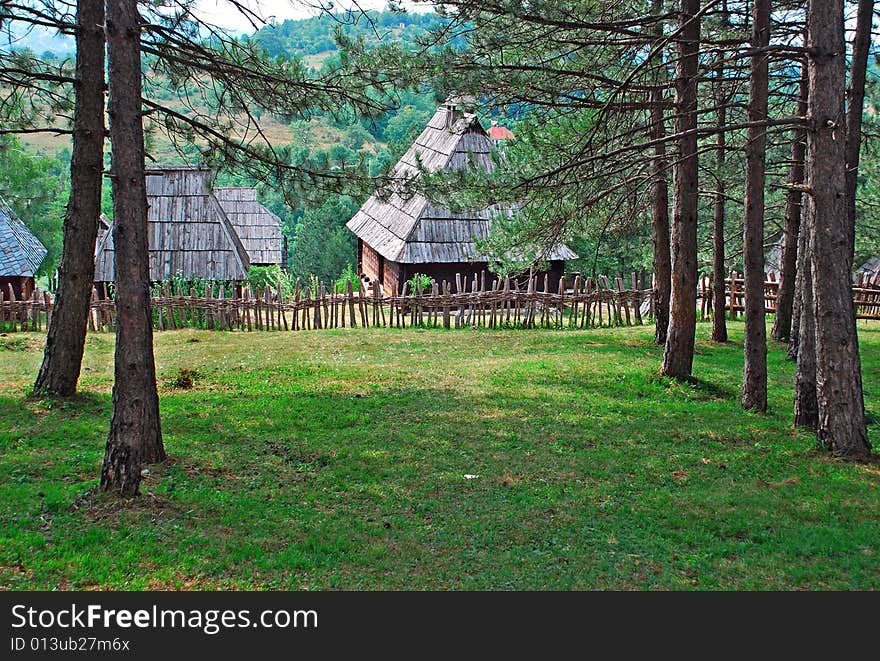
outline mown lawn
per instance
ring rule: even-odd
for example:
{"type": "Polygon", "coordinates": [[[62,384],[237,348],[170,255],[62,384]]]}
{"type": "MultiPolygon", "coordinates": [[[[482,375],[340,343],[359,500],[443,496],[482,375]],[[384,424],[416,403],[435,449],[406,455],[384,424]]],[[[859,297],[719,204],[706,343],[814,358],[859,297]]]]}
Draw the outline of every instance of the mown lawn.
{"type": "MultiPolygon", "coordinates": [[[[657,377],[661,350],[651,344],[652,328],[578,331],[486,331],[348,330],[296,333],[164,332],[155,336],[167,464],[150,468],[139,498],[124,502],[95,493],[110,410],[113,336],[89,335],[80,397],[67,403],[25,398],[41,357],[42,335],[17,333],[0,337],[0,587],[22,589],[879,589],[880,578],[880,465],[855,465],[815,454],[811,435],[790,428],[793,370],[780,345],[770,347],[770,415],[744,414],[738,406],[742,364],[740,325],[732,325],[734,341],[725,347],[708,342],[709,326],[700,324],[695,386],[675,383],[657,377]],[[193,389],[176,388],[182,369],[195,371],[193,389]]],[[[880,444],[880,325],[860,325],[871,440],[880,444]]]]}

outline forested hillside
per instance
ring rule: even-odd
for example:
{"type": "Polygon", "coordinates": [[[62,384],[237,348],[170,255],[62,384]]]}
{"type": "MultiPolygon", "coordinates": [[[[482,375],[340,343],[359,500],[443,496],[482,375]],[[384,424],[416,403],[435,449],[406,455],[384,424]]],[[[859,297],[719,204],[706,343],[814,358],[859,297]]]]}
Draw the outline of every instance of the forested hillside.
{"type": "MultiPolygon", "coordinates": [[[[352,163],[365,158],[373,175],[395,161],[434,111],[437,101],[432,89],[419,92],[400,91],[397,107],[380,118],[367,119],[351,116],[337,118],[316,111],[310,121],[290,120],[253,111],[261,130],[275,147],[291,146],[294,159],[311,158],[329,163],[352,163]]],[[[60,257],[61,223],[68,190],[69,136],[37,132],[17,138],[0,136],[0,194],[8,198],[50,251],[41,271],[52,274],[60,257]]],[[[330,281],[355,262],[355,238],[343,226],[362,201],[330,192],[319,201],[286,201],[279,191],[263,186],[259,190],[263,202],[283,219],[283,230],[291,245],[290,267],[294,275],[304,277],[311,275],[330,281]]],[[[389,12],[372,12],[372,24],[362,20],[352,25],[325,16],[289,21],[265,27],[243,40],[252,40],[274,57],[301,61],[306,68],[319,69],[339,63],[338,34],[376,44],[388,38],[415,47],[415,38],[440,22],[435,14],[401,14],[389,12]]],[[[149,160],[156,163],[198,163],[202,157],[202,143],[172,142],[157,124],[146,123],[149,160]]],[[[148,77],[144,94],[179,111],[185,111],[188,100],[179,97],[187,91],[178,89],[172,79],[148,77]]],[[[228,171],[219,173],[218,184],[246,186],[260,183],[228,171]]],[[[73,67],[70,55],[39,54],[52,57],[59,67],[73,67]]],[[[215,100],[203,99],[197,106],[200,112],[212,113],[215,100]]],[[[105,211],[111,216],[109,182],[105,182],[105,211]]]]}

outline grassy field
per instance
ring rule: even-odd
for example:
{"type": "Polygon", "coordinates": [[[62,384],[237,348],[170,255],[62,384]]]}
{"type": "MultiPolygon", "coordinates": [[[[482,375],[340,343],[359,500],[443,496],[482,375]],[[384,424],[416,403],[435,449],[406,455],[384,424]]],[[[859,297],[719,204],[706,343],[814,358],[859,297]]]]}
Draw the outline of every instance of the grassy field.
{"type": "MultiPolygon", "coordinates": [[[[694,384],[678,384],[657,377],[661,350],[651,344],[651,327],[582,331],[473,331],[353,330],[278,334],[177,331],[157,334],[156,347],[167,464],[150,468],[138,499],[121,502],[95,492],[109,419],[113,336],[89,335],[80,397],[63,403],[25,398],[41,357],[42,335],[18,333],[0,337],[0,587],[17,589],[880,589],[880,466],[847,463],[815,454],[811,435],[790,428],[793,369],[776,343],[770,349],[770,415],[743,413],[738,404],[742,364],[741,325],[733,324],[733,342],[723,346],[708,342],[709,326],[700,324],[694,384]],[[184,386],[186,370],[194,372],[194,387],[184,386]]],[[[880,442],[880,325],[860,325],[871,439],[880,442]]]]}

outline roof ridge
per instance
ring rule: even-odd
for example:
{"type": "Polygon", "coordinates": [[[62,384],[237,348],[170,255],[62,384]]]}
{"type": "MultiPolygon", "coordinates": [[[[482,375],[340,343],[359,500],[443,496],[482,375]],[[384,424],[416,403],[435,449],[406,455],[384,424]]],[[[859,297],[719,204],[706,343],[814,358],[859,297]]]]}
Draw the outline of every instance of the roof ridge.
{"type": "MultiPolygon", "coordinates": [[[[440,105],[423,130],[415,140],[410,148],[401,157],[398,163],[404,162],[409,152],[413,150],[417,161],[421,160],[415,149],[422,137],[429,131],[444,130],[457,135],[457,139],[448,154],[427,146],[434,152],[446,156],[440,166],[434,169],[430,173],[445,171],[458,151],[458,146],[464,136],[475,123],[484,134],[485,130],[474,113],[461,112],[461,118],[455,119],[454,117],[459,111],[446,105],[440,105]],[[449,123],[448,118],[444,120],[445,128],[439,129],[432,126],[433,120],[440,114],[448,116],[449,112],[453,114],[453,122],[449,123]]],[[[422,215],[427,208],[433,204],[422,192],[416,194],[424,198],[424,202],[405,236],[401,237],[404,244],[398,256],[405,250],[406,243],[411,239],[419,224],[422,215]]],[[[417,169],[416,178],[421,178],[422,174],[421,169],[417,169]]]]}

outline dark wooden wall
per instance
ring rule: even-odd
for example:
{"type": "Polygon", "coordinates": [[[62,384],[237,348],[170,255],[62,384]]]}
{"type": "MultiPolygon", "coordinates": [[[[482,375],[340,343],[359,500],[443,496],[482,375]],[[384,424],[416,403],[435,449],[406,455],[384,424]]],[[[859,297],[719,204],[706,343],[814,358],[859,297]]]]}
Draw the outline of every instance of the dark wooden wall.
{"type": "MultiPolygon", "coordinates": [[[[389,293],[399,293],[403,283],[410,279],[416,274],[425,274],[441,284],[444,280],[449,282],[454,292],[457,273],[467,282],[467,289],[471,290],[474,277],[481,283],[484,271],[487,288],[491,287],[492,280],[498,278],[489,271],[485,262],[466,262],[403,264],[387,261],[368,245],[359,240],[358,244],[359,262],[359,273],[371,282],[378,281],[383,285],[383,290],[389,293]]],[[[551,261],[549,272],[549,286],[552,291],[557,292],[559,280],[564,274],[564,261],[551,261]]],[[[542,288],[544,271],[538,272],[542,288]]]]}
{"type": "Polygon", "coordinates": [[[33,277],[13,276],[0,277],[0,291],[3,292],[4,298],[8,298],[9,286],[10,284],[17,300],[22,300],[30,297],[34,291],[35,285],[35,280],[33,277]]]}
{"type": "MultiPolygon", "coordinates": [[[[500,279],[497,275],[491,272],[485,262],[449,263],[404,264],[399,265],[401,272],[399,282],[405,282],[418,273],[427,275],[440,284],[445,280],[449,282],[454,293],[455,289],[456,274],[460,275],[467,283],[468,292],[472,289],[475,276],[479,286],[485,273],[486,288],[490,288],[493,280],[500,279]]],[[[534,273],[540,277],[539,281],[543,288],[543,277],[545,273],[549,274],[550,291],[557,292],[559,280],[564,274],[564,261],[555,261],[550,264],[550,271],[541,271],[534,273]]],[[[523,276],[520,286],[524,288],[527,277],[523,276]]]]}

